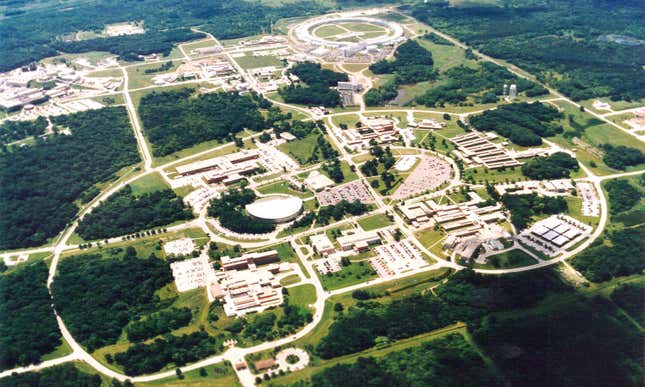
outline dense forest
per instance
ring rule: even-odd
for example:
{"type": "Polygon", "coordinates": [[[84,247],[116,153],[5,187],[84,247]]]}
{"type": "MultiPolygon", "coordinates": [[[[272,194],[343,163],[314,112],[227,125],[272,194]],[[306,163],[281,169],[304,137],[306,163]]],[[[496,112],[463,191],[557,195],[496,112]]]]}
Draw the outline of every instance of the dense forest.
{"type": "Polygon", "coordinates": [[[46,287],[48,272],[48,266],[42,261],[32,264],[28,264],[11,273],[0,275],[0,314],[2,322],[0,326],[0,370],[39,363],[42,356],[51,352],[63,342],[51,305],[51,299],[46,287]]]}
{"type": "Polygon", "coordinates": [[[118,55],[119,59],[126,61],[134,61],[139,60],[139,55],[147,55],[155,53],[162,54],[166,57],[171,51],[174,44],[187,41],[199,39],[205,36],[200,33],[196,33],[187,28],[181,28],[175,30],[153,31],[149,31],[143,34],[99,38],[79,41],[56,41],[51,45],[57,50],[67,53],[81,53],[93,51],[105,51],[118,55]]]}
{"type": "Polygon", "coordinates": [[[166,189],[143,194],[139,196],[133,194],[130,186],[126,186],[103,202],[90,213],[84,216],[75,231],[85,240],[92,240],[101,239],[123,235],[170,224],[176,221],[192,219],[194,217],[191,208],[183,202],[182,198],[178,196],[170,189],[166,189]]]}
{"type": "Polygon", "coordinates": [[[253,94],[243,96],[236,93],[210,93],[191,98],[196,90],[189,88],[185,89],[150,93],[142,98],[138,110],[145,133],[152,145],[153,155],[158,156],[164,156],[199,143],[211,140],[224,140],[246,128],[251,130],[259,131],[266,128],[266,123],[258,109],[270,107],[270,103],[259,95],[253,94]]]}
{"type": "Polygon", "coordinates": [[[567,201],[562,197],[539,196],[535,193],[528,195],[516,195],[506,194],[502,196],[501,200],[505,207],[511,214],[511,221],[518,230],[524,229],[532,222],[533,216],[543,214],[549,215],[563,213],[567,212],[567,201]]]}
{"type": "Polygon", "coordinates": [[[504,3],[504,6],[476,5],[465,7],[452,7],[448,1],[436,1],[415,5],[412,10],[413,16],[479,49],[485,54],[507,60],[537,75],[540,80],[548,82],[575,100],[587,99],[595,97],[608,96],[615,100],[621,99],[632,100],[645,97],[643,59],[641,55],[645,33],[642,22],[645,16],[641,1],[635,0],[615,1],[581,0],[530,0],[521,2],[504,3]],[[635,44],[611,38],[615,36],[636,38],[635,44]]]}
{"type": "MultiPolygon", "coordinates": [[[[349,386],[347,387],[372,386],[487,386],[497,385],[501,382],[476,351],[458,334],[453,334],[423,343],[416,347],[391,353],[379,358],[368,357],[364,358],[360,356],[354,364],[339,364],[325,369],[321,372],[314,374],[311,380],[311,386],[316,387],[349,386]]],[[[293,387],[301,385],[296,383],[293,387]]]]}
{"type": "Polygon", "coordinates": [[[334,205],[326,206],[320,208],[316,217],[316,221],[318,225],[324,225],[329,224],[331,220],[337,221],[341,220],[346,215],[357,216],[366,213],[369,209],[368,205],[365,204],[358,201],[350,202],[344,200],[334,205]]]}
{"type": "Polygon", "coordinates": [[[602,148],[604,152],[603,161],[608,166],[615,169],[623,170],[629,166],[634,166],[645,163],[645,154],[638,149],[620,145],[618,146],[614,146],[610,144],[603,144],[602,148]]]}
{"type": "Polygon", "coordinates": [[[54,135],[44,139],[38,139],[35,145],[14,149],[0,153],[0,180],[3,186],[0,192],[0,249],[36,246],[43,244],[50,238],[58,234],[75,215],[78,209],[74,202],[96,183],[108,180],[120,169],[140,161],[136,144],[125,107],[113,107],[51,118],[55,124],[72,129],[72,135],[54,135]]]}
{"type": "Polygon", "coordinates": [[[114,355],[114,361],[123,367],[125,374],[130,375],[138,375],[156,372],[160,370],[170,363],[177,367],[185,366],[188,363],[203,359],[222,350],[222,342],[202,331],[198,331],[180,336],[167,335],[157,339],[149,344],[138,343],[128,348],[125,352],[121,352],[114,355]]]}
{"type": "Polygon", "coordinates": [[[338,81],[348,81],[347,74],[335,72],[331,70],[322,68],[320,64],[311,62],[305,62],[299,63],[289,69],[289,73],[297,76],[306,85],[289,85],[288,87],[280,89],[279,93],[285,102],[314,106],[318,106],[335,107],[341,105],[341,100],[340,95],[337,90],[331,88],[336,86],[338,81]]]}
{"type": "Polygon", "coordinates": [[[168,263],[153,256],[146,259],[137,258],[135,249],[129,246],[122,257],[113,255],[109,258],[103,258],[98,254],[88,254],[64,258],[59,264],[57,277],[53,284],[54,305],[64,319],[69,330],[77,341],[86,347],[90,352],[103,346],[115,343],[128,323],[160,308],[159,300],[154,292],[172,281],[172,275],[168,263]]]}
{"type": "Polygon", "coordinates": [[[556,121],[562,118],[563,114],[559,112],[556,108],[536,102],[537,103],[516,103],[500,106],[493,110],[488,110],[478,115],[469,116],[469,121],[472,126],[479,130],[486,131],[494,131],[500,135],[507,138],[512,142],[521,146],[537,146],[542,144],[542,137],[550,137],[563,132],[563,128],[556,121]]]}
{"type": "Polygon", "coordinates": [[[604,185],[604,187],[608,194],[610,213],[612,214],[616,214],[627,211],[634,207],[638,203],[639,203],[643,195],[639,188],[632,185],[628,180],[620,179],[608,180],[604,185]]]}
{"type": "MultiPolygon", "coordinates": [[[[101,377],[97,374],[92,375],[82,372],[72,364],[68,363],[52,367],[46,368],[38,372],[16,373],[4,378],[0,379],[0,383],[6,386],[19,387],[37,387],[54,386],[75,387],[79,386],[86,387],[100,387],[102,384],[101,377]]],[[[118,385],[114,384],[110,387],[115,387],[118,385]]]]}
{"type": "Polygon", "coordinates": [[[5,120],[0,126],[0,145],[4,145],[32,136],[38,136],[44,134],[48,124],[46,119],[41,116],[34,120],[28,121],[13,121],[5,120]]]}
{"type": "Polygon", "coordinates": [[[256,219],[248,215],[244,210],[244,206],[254,202],[257,198],[255,194],[252,190],[247,188],[237,189],[234,188],[222,194],[220,198],[211,200],[208,210],[208,215],[217,218],[222,226],[232,231],[239,233],[261,234],[271,232],[275,229],[275,223],[270,221],[256,219]]]}
{"type": "Polygon", "coordinates": [[[518,91],[533,95],[539,95],[548,93],[548,91],[535,83],[519,77],[513,74],[505,68],[490,62],[480,62],[476,69],[463,65],[450,68],[440,75],[438,85],[431,88],[424,94],[416,98],[416,103],[432,107],[442,107],[449,104],[471,103],[467,101],[470,96],[475,103],[496,103],[503,92],[502,84],[516,84],[518,91]]]}
{"type": "Polygon", "coordinates": [[[173,308],[154,313],[144,319],[130,323],[125,329],[128,340],[135,342],[146,340],[162,334],[167,333],[175,329],[188,325],[192,318],[192,313],[190,309],[185,307],[181,308],[173,308]]]}
{"type": "Polygon", "coordinates": [[[641,386],[643,357],[641,333],[604,297],[587,298],[580,296],[564,302],[551,303],[550,307],[523,316],[485,319],[472,333],[475,341],[492,359],[512,386],[641,386]]]}
{"type": "Polygon", "coordinates": [[[522,174],[530,179],[537,180],[544,180],[569,178],[572,172],[578,171],[580,168],[578,161],[567,153],[561,152],[557,152],[549,156],[533,158],[523,164],[521,168],[522,174]]]}
{"type": "Polygon", "coordinates": [[[532,272],[528,274],[514,274],[501,277],[483,276],[468,270],[462,270],[451,277],[450,281],[436,289],[437,297],[430,295],[413,295],[397,299],[387,304],[370,301],[361,302],[336,317],[326,336],[321,339],[315,350],[320,357],[326,359],[361,351],[375,345],[377,337],[385,337],[390,340],[397,340],[410,337],[449,325],[458,321],[477,321],[491,311],[501,311],[530,306],[544,298],[548,292],[563,290],[563,285],[550,271],[532,272]]]}
{"type": "Polygon", "coordinates": [[[606,281],[618,276],[623,276],[642,272],[645,268],[645,263],[642,258],[642,252],[645,251],[645,226],[641,225],[632,228],[616,230],[607,230],[602,237],[593,242],[591,246],[575,257],[571,262],[574,267],[590,280],[596,282],[606,281]]]}
{"type": "Polygon", "coordinates": [[[0,50],[3,54],[0,58],[0,71],[6,71],[46,57],[56,55],[56,49],[76,50],[118,47],[119,52],[129,55],[149,52],[153,47],[163,53],[170,49],[170,40],[189,39],[191,33],[182,29],[193,25],[222,39],[231,39],[268,32],[276,21],[282,18],[324,13],[330,8],[315,1],[300,1],[281,6],[273,6],[255,2],[218,0],[206,3],[195,0],[178,2],[171,0],[118,0],[114,1],[100,0],[71,7],[54,2],[33,7],[21,1],[10,2],[0,27],[0,50]],[[57,39],[61,36],[84,30],[101,32],[106,24],[142,20],[147,31],[144,35],[105,38],[110,44],[96,41],[64,43],[57,39]],[[160,35],[161,39],[151,37],[160,35]]]}

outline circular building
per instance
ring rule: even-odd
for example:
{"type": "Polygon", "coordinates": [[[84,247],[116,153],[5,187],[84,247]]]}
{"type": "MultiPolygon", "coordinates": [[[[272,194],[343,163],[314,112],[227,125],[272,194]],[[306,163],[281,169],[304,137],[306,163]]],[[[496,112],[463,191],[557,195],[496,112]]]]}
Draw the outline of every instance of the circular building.
{"type": "Polygon", "coordinates": [[[303,201],[295,196],[279,194],[274,194],[263,197],[250,204],[246,205],[245,208],[248,214],[257,219],[272,221],[278,223],[283,223],[294,219],[303,211],[303,201]]]}
{"type": "MultiPolygon", "coordinates": [[[[355,46],[358,44],[362,46],[380,45],[393,43],[403,38],[403,28],[397,23],[375,18],[367,17],[338,17],[328,18],[324,17],[309,20],[296,27],[295,32],[296,37],[303,42],[320,46],[334,47],[339,48],[347,46],[355,46]],[[335,40],[321,35],[317,36],[313,32],[321,27],[332,26],[343,23],[350,25],[355,24],[364,24],[383,27],[384,33],[377,33],[366,31],[362,34],[363,38],[359,39],[359,42],[341,41],[335,40]]],[[[353,32],[360,32],[359,29],[353,32]]]]}

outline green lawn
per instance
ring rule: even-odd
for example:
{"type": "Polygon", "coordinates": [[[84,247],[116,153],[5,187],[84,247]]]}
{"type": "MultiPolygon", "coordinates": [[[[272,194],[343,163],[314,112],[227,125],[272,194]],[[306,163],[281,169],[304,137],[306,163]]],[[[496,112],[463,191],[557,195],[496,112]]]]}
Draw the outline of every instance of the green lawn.
{"type": "Polygon", "coordinates": [[[282,68],[282,64],[281,60],[276,57],[271,55],[253,56],[252,53],[247,53],[246,55],[241,57],[233,58],[242,68],[247,69],[263,67],[274,66],[278,68],[282,68]]]}
{"type": "Polygon", "coordinates": [[[488,181],[492,183],[496,182],[517,181],[528,180],[521,172],[521,167],[507,168],[505,170],[497,169],[493,170],[493,169],[487,171],[483,166],[471,169],[465,169],[464,178],[472,177],[476,182],[481,181],[488,181]]]}
{"type": "Polygon", "coordinates": [[[337,289],[368,281],[377,277],[376,273],[368,262],[364,261],[359,262],[352,262],[350,265],[343,267],[341,271],[336,273],[325,275],[319,275],[324,289],[329,290],[337,289]]]}
{"type": "Polygon", "coordinates": [[[340,115],[332,117],[331,119],[335,125],[340,126],[341,124],[345,124],[350,128],[354,128],[356,123],[360,120],[359,119],[358,115],[354,114],[342,114],[344,115],[340,115]]]}
{"type": "Polygon", "coordinates": [[[145,64],[140,66],[129,67],[127,68],[128,76],[128,87],[131,89],[136,89],[152,85],[152,78],[158,75],[172,72],[181,64],[181,60],[176,60],[172,62],[172,65],[169,69],[154,73],[145,74],[145,70],[157,69],[168,61],[162,60],[161,62],[145,64]]]}
{"type": "Polygon", "coordinates": [[[163,178],[158,172],[154,172],[154,173],[146,175],[136,180],[130,184],[133,194],[140,195],[165,189],[170,188],[169,186],[163,178]]]}
{"type": "Polygon", "coordinates": [[[386,227],[392,224],[392,223],[386,215],[382,214],[378,214],[369,217],[358,220],[358,224],[366,231],[368,231],[381,228],[386,227]]]}
{"type": "Polygon", "coordinates": [[[285,277],[280,280],[281,287],[282,286],[287,286],[295,284],[300,282],[301,281],[300,276],[296,274],[292,274],[285,277]]]}
{"type": "Polygon", "coordinates": [[[297,305],[305,307],[316,302],[317,297],[315,287],[311,284],[304,284],[302,285],[296,286],[288,289],[289,299],[291,304],[297,305]]]}
{"type": "Polygon", "coordinates": [[[304,192],[297,190],[292,189],[287,181],[280,181],[273,183],[256,188],[260,193],[265,194],[284,194],[293,195],[302,198],[312,197],[313,193],[307,190],[304,192]]]}
{"type": "Polygon", "coordinates": [[[328,25],[323,25],[317,28],[313,31],[312,35],[321,38],[328,38],[336,35],[345,33],[346,31],[343,29],[336,26],[332,24],[326,24],[328,25]]]}
{"type": "Polygon", "coordinates": [[[206,387],[210,386],[219,387],[232,387],[241,386],[230,364],[223,363],[219,363],[214,365],[203,367],[206,371],[207,376],[199,376],[199,370],[195,370],[184,373],[181,379],[176,376],[174,376],[150,382],[142,383],[135,383],[135,386],[183,386],[206,387]]]}
{"type": "Polygon", "coordinates": [[[523,251],[518,249],[514,249],[509,251],[487,257],[487,264],[474,264],[474,268],[491,269],[497,269],[521,267],[537,263],[537,261],[529,255],[523,251]]]}
{"type": "Polygon", "coordinates": [[[300,139],[284,143],[278,146],[278,149],[294,158],[302,165],[312,164],[307,160],[309,160],[317,145],[318,132],[315,131],[300,139]]]}
{"type": "MultiPolygon", "coordinates": [[[[352,172],[350,165],[345,161],[340,162],[341,168],[342,173],[343,171],[344,180],[337,184],[340,184],[350,182],[355,180],[358,179],[358,175],[353,171],[352,172]]],[[[318,171],[329,177],[330,177],[328,173],[325,170],[321,169],[318,171]]],[[[308,172],[306,175],[308,176],[308,172]]]]}

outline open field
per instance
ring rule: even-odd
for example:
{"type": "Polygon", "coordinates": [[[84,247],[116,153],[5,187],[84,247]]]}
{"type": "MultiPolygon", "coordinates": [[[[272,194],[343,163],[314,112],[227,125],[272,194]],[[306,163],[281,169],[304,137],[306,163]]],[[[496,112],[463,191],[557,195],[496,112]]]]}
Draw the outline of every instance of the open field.
{"type": "Polygon", "coordinates": [[[169,188],[169,186],[158,172],[143,176],[130,184],[133,194],[140,195],[169,188]]]}
{"type": "Polygon", "coordinates": [[[369,217],[358,220],[358,224],[366,231],[368,231],[381,228],[386,227],[392,224],[392,223],[386,215],[382,214],[378,214],[369,217]]]}
{"type": "Polygon", "coordinates": [[[364,261],[359,262],[353,262],[347,266],[343,266],[341,271],[336,273],[324,275],[318,274],[324,289],[329,290],[333,290],[368,281],[377,277],[376,273],[368,262],[364,261]]]}
{"type": "Polygon", "coordinates": [[[480,264],[476,263],[472,266],[476,268],[487,269],[510,268],[521,267],[537,263],[537,261],[523,251],[518,249],[514,249],[509,251],[494,255],[487,258],[486,264],[480,264]]]}
{"type": "Polygon", "coordinates": [[[278,68],[282,67],[282,61],[276,57],[271,55],[257,56],[248,53],[244,56],[235,58],[234,59],[242,68],[246,69],[257,68],[261,67],[274,66],[278,68]]]}

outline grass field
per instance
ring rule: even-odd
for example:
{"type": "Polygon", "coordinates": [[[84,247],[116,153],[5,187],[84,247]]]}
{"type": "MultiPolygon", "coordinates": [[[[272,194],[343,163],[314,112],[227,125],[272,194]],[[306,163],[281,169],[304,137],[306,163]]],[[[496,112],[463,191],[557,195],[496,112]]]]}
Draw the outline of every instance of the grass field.
{"type": "Polygon", "coordinates": [[[182,386],[205,387],[213,386],[216,387],[234,387],[241,386],[230,364],[220,363],[215,365],[203,367],[206,372],[206,376],[199,376],[199,370],[190,371],[185,373],[181,379],[176,376],[174,376],[151,382],[141,383],[135,383],[135,386],[182,386]]]}
{"type": "Polygon", "coordinates": [[[281,286],[287,286],[299,283],[300,282],[300,278],[298,275],[294,274],[293,275],[289,275],[281,279],[280,282],[281,286]]]}
{"type": "Polygon", "coordinates": [[[279,68],[283,66],[281,60],[274,56],[269,55],[257,56],[247,53],[246,55],[241,57],[233,58],[242,68],[247,69],[263,67],[271,66],[275,66],[279,68]]]}
{"type": "Polygon", "coordinates": [[[316,28],[310,33],[314,36],[325,39],[329,38],[336,35],[341,34],[346,32],[344,29],[340,28],[333,24],[326,24],[328,25],[323,25],[316,28]]]}
{"type": "Polygon", "coordinates": [[[146,175],[136,180],[130,184],[130,186],[134,195],[140,195],[165,189],[170,188],[169,186],[163,178],[158,172],[146,175]]]}
{"type": "Polygon", "coordinates": [[[296,286],[288,289],[290,303],[296,305],[308,308],[310,305],[315,303],[317,297],[315,287],[311,284],[304,284],[302,285],[296,286]]]}
{"type": "Polygon", "coordinates": [[[308,162],[317,145],[316,143],[318,135],[317,132],[313,132],[302,138],[285,143],[278,146],[279,150],[290,155],[296,159],[301,165],[311,164],[311,162],[308,162]]]}
{"type": "Polygon", "coordinates": [[[368,281],[377,277],[376,273],[367,261],[362,261],[360,262],[352,262],[350,265],[342,267],[341,271],[336,273],[325,275],[319,275],[324,289],[329,290],[337,289],[368,281]]]}
{"type": "Polygon", "coordinates": [[[470,169],[466,169],[464,174],[466,178],[472,177],[476,181],[488,181],[492,183],[495,182],[518,181],[528,180],[521,172],[521,167],[507,168],[504,170],[488,170],[487,172],[485,167],[478,167],[470,169]]]}
{"type": "Polygon", "coordinates": [[[343,114],[345,115],[340,115],[332,117],[331,119],[335,125],[340,126],[341,124],[345,124],[349,128],[355,128],[355,124],[359,121],[359,116],[356,114],[343,114]]]}
{"type": "Polygon", "coordinates": [[[263,194],[284,194],[293,195],[301,198],[305,198],[312,197],[313,193],[310,191],[300,192],[302,191],[295,190],[290,187],[288,182],[284,181],[280,181],[267,185],[261,186],[256,189],[263,194]]]}
{"type": "MultiPolygon", "coordinates": [[[[358,179],[358,175],[353,171],[351,169],[350,165],[346,161],[342,161],[340,164],[342,173],[343,172],[344,177],[342,182],[338,183],[339,184],[350,182],[355,180],[358,179]]],[[[324,170],[321,168],[319,172],[329,177],[330,177],[328,173],[324,170]]]]}
{"type": "Polygon", "coordinates": [[[474,268],[491,269],[497,269],[522,267],[537,263],[537,261],[529,255],[523,251],[518,249],[514,249],[509,251],[487,257],[487,264],[474,264],[474,268]]]}
{"type": "Polygon", "coordinates": [[[127,68],[128,76],[128,87],[131,89],[135,89],[143,87],[152,85],[152,78],[157,75],[172,72],[181,64],[181,60],[172,61],[172,66],[168,69],[157,73],[145,74],[145,70],[152,69],[156,69],[166,63],[166,61],[162,61],[162,62],[145,64],[140,66],[129,67],[127,68]]]}
{"type": "Polygon", "coordinates": [[[378,214],[369,217],[358,220],[358,224],[366,231],[368,231],[381,228],[386,227],[392,224],[392,223],[386,215],[382,214],[378,214]]]}

